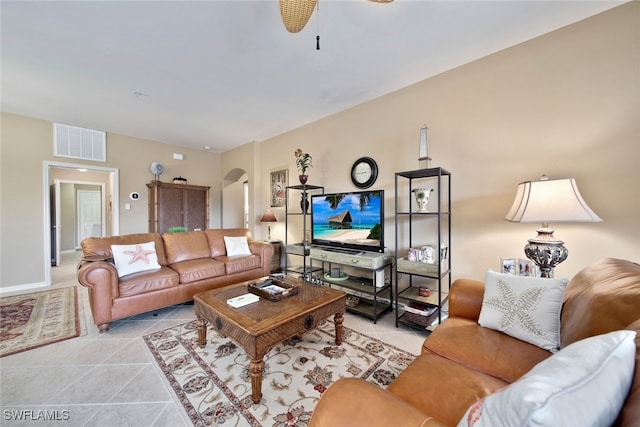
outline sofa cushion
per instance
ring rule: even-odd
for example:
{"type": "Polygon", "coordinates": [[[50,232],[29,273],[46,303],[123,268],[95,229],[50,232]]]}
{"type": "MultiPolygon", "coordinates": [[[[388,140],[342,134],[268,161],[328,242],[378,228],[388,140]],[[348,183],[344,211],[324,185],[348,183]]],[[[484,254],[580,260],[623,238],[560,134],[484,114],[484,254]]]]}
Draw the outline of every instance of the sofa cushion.
{"type": "Polygon", "coordinates": [[[112,245],[111,250],[119,279],[130,274],[153,270],[159,270],[160,268],[155,248],[155,243],[153,241],[149,242],[129,245],[112,245]]]}
{"type": "Polygon", "coordinates": [[[511,275],[487,270],[485,280],[485,291],[478,323],[482,326],[500,331],[506,334],[553,352],[557,351],[560,347],[560,316],[564,294],[568,280],[564,279],[538,278],[511,275]]]}
{"type": "Polygon", "coordinates": [[[232,229],[208,229],[204,231],[209,244],[210,250],[210,257],[215,258],[226,255],[226,249],[224,240],[224,236],[237,237],[245,236],[250,239],[251,237],[248,229],[240,228],[236,228],[232,229]]]}
{"type": "Polygon", "coordinates": [[[232,237],[234,236],[224,236],[224,239],[226,251],[226,255],[229,257],[245,256],[252,255],[248,245],[248,241],[246,236],[232,237]]]}
{"type": "Polygon", "coordinates": [[[433,354],[424,354],[417,357],[386,389],[424,413],[449,426],[456,425],[470,405],[484,397],[493,393],[505,387],[507,383],[452,361],[433,354]]]}
{"type": "Polygon", "coordinates": [[[479,401],[471,406],[459,423],[457,427],[544,426],[600,426],[611,425],[616,419],[629,390],[634,369],[636,351],[634,331],[617,331],[606,334],[595,336],[573,343],[539,364],[522,378],[504,389],[479,401]]]}
{"type": "Polygon", "coordinates": [[[140,273],[131,274],[120,279],[118,286],[120,297],[126,297],[145,293],[172,287],[177,286],[179,282],[178,274],[173,270],[166,266],[162,266],[159,270],[151,271],[140,273]]]}
{"type": "Polygon", "coordinates": [[[630,261],[611,258],[605,258],[585,268],[574,276],[567,287],[562,315],[562,328],[561,333],[563,346],[587,337],[625,328],[640,317],[640,265],[630,261]],[[607,316],[601,315],[606,310],[607,316]],[[615,311],[609,308],[615,306],[615,311]]]}
{"type": "Polygon", "coordinates": [[[640,319],[639,319],[624,329],[636,332],[636,357],[635,364],[636,368],[633,375],[632,385],[628,394],[623,408],[619,415],[616,426],[624,427],[628,427],[632,426],[637,427],[640,419],[640,319]]]}
{"type": "Polygon", "coordinates": [[[537,364],[552,355],[552,353],[539,347],[511,337],[500,332],[480,326],[477,322],[464,318],[450,317],[431,333],[423,343],[422,352],[436,354],[502,380],[508,383],[512,383],[521,377],[537,364]]]}
{"type": "Polygon", "coordinates": [[[179,274],[181,284],[193,282],[205,279],[223,275],[225,274],[225,266],[222,262],[208,258],[200,258],[202,259],[188,260],[172,264],[169,266],[179,274]]]}
{"type": "Polygon", "coordinates": [[[126,245],[150,242],[154,242],[159,265],[167,265],[166,254],[164,248],[164,243],[161,235],[156,233],[136,233],[138,234],[104,237],[90,237],[83,240],[81,244],[84,257],[103,257],[112,258],[111,245],[126,245]]]}
{"type": "Polygon", "coordinates": [[[217,257],[216,260],[222,262],[225,266],[227,274],[231,274],[243,271],[251,270],[257,268],[261,268],[262,266],[261,257],[256,255],[249,255],[251,256],[235,257],[229,257],[225,256],[217,257]]]}
{"type": "Polygon", "coordinates": [[[167,260],[169,264],[174,264],[183,261],[204,258],[210,258],[210,251],[206,235],[201,231],[195,231],[191,232],[171,233],[163,234],[163,238],[167,255],[167,260]]]}

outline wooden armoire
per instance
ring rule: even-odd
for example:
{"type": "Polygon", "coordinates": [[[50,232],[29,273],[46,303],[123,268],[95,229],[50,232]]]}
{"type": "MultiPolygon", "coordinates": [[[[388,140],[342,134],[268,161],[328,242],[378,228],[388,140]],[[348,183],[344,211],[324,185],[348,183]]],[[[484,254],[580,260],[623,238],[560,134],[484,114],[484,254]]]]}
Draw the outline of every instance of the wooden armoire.
{"type": "Polygon", "coordinates": [[[185,227],[187,231],[204,230],[208,227],[209,215],[209,187],[186,184],[176,184],[154,181],[147,184],[149,191],[149,232],[166,233],[171,227],[185,227]]]}

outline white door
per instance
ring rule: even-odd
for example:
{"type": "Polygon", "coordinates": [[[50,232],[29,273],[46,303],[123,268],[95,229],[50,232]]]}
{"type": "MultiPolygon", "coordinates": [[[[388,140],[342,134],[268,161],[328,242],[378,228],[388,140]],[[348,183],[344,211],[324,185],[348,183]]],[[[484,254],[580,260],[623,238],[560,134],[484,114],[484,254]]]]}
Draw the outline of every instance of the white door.
{"type": "Polygon", "coordinates": [[[82,240],[88,237],[102,237],[102,219],[101,196],[101,191],[81,190],[77,190],[78,238],[77,246],[79,247],[82,240]]]}

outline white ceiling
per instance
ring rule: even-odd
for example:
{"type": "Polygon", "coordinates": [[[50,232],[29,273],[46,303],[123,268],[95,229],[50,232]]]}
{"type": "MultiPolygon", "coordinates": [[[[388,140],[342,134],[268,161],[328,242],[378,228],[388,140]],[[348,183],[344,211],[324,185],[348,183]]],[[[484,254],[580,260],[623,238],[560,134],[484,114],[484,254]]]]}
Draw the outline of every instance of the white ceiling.
{"type": "Polygon", "coordinates": [[[219,152],[253,141],[260,141],[343,110],[624,3],[620,1],[417,1],[399,0],[385,5],[362,0],[340,1],[322,0],[306,28],[298,34],[287,33],[280,19],[278,1],[2,1],[0,5],[1,21],[1,111],[201,149],[206,145],[219,152]],[[316,36],[319,32],[321,49],[316,51],[316,36]]]}

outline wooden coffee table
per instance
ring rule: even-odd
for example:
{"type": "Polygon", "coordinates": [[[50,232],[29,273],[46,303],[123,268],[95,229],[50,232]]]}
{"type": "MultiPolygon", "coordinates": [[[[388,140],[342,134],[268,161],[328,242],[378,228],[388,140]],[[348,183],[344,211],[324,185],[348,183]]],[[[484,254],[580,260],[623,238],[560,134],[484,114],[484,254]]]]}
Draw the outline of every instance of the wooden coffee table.
{"type": "Polygon", "coordinates": [[[202,292],[194,296],[194,305],[197,318],[198,342],[200,347],[206,346],[206,336],[207,322],[211,322],[214,328],[220,335],[231,338],[245,350],[250,360],[249,370],[251,375],[252,399],[254,403],[259,403],[262,395],[261,390],[265,355],[275,345],[297,335],[301,335],[314,328],[323,320],[334,314],[335,334],[335,343],[341,346],[343,315],[346,309],[346,293],[326,287],[311,286],[288,276],[285,281],[299,286],[299,293],[274,302],[262,298],[257,302],[236,309],[225,303],[228,299],[248,293],[247,285],[257,280],[240,283],[219,289],[202,292]]]}

